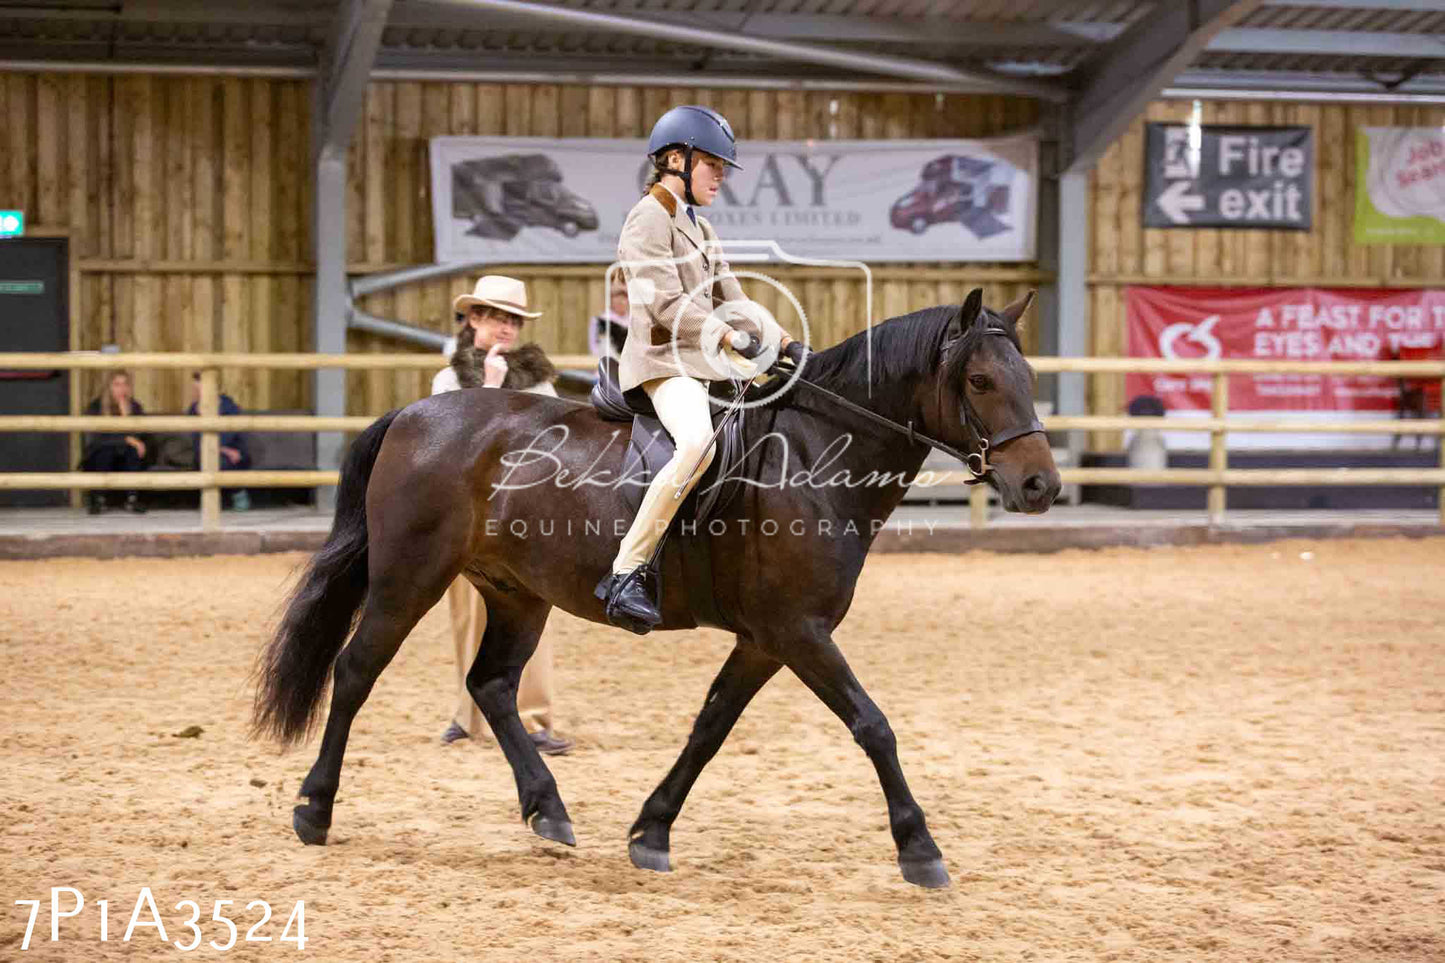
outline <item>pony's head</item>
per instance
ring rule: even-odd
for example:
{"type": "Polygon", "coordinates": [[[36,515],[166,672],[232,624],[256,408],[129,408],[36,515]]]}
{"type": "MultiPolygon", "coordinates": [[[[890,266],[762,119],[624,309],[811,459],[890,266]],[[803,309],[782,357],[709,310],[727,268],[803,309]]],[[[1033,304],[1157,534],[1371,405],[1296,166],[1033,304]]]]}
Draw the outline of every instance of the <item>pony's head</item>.
{"type": "Polygon", "coordinates": [[[983,468],[987,482],[998,491],[1005,510],[1035,514],[1048,510],[1060,489],[1060,478],[1045,434],[1038,425],[1033,400],[1035,374],[1023,356],[1018,333],[1019,320],[1034,299],[1033,291],[997,313],[983,306],[981,289],[973,289],[945,327],[940,347],[939,410],[951,437],[960,438],[957,447],[983,455],[981,459],[969,457],[976,470],[983,468]]]}

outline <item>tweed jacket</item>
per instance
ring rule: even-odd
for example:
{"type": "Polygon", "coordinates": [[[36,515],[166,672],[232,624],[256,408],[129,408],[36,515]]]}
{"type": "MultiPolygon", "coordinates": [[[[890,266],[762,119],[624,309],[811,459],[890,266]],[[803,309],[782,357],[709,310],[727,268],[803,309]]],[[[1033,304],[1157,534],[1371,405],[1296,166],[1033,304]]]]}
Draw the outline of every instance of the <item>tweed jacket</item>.
{"type": "Polygon", "coordinates": [[[729,374],[717,357],[720,338],[734,330],[744,330],[758,337],[764,344],[776,348],[783,334],[779,325],[769,317],[745,317],[721,307],[729,302],[747,302],[740,285],[725,261],[716,232],[702,215],[694,225],[675,195],[661,185],[655,185],[630,211],[619,236],[618,257],[628,284],[630,307],[628,333],[619,364],[619,387],[625,392],[651,379],[683,375],[710,381],[725,379],[729,374]]]}

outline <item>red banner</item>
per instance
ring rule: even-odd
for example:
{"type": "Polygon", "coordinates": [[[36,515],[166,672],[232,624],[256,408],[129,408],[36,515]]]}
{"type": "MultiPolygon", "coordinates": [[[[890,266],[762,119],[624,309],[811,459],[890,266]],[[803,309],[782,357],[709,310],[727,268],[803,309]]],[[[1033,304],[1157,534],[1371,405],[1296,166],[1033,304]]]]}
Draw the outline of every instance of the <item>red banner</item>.
{"type": "MultiPolygon", "coordinates": [[[[1250,359],[1285,361],[1338,361],[1411,359],[1445,356],[1445,290],[1251,289],[1167,287],[1130,287],[1127,291],[1128,346],[1131,357],[1250,359]]],[[[1229,407],[1233,411],[1395,410],[1400,393],[1396,379],[1338,376],[1276,375],[1230,377],[1229,407]]],[[[1127,396],[1157,395],[1168,410],[1210,410],[1211,378],[1206,375],[1131,374],[1127,376],[1127,396]]]]}

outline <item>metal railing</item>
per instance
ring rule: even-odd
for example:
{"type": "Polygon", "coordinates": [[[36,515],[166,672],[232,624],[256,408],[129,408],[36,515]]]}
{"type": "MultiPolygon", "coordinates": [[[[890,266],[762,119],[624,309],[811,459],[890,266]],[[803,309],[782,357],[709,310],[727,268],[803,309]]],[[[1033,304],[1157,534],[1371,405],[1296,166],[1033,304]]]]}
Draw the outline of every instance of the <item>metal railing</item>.
{"type": "MultiPolygon", "coordinates": [[[[1297,422],[1285,419],[1245,420],[1228,418],[1228,379],[1230,375],[1293,374],[1439,379],[1445,387],[1445,362],[1287,362],[1035,357],[1029,360],[1038,372],[1082,374],[1150,373],[1207,374],[1212,378],[1212,410],[1209,418],[1052,416],[1042,419],[1048,431],[1166,430],[1210,433],[1208,469],[1065,468],[1060,473],[1065,484],[1131,484],[1207,486],[1210,523],[1222,522],[1229,487],[1264,486],[1419,485],[1439,488],[1441,520],[1445,525],[1445,421],[1388,419],[1297,422]],[[1230,433],[1273,433],[1410,434],[1440,436],[1439,468],[1229,469],[1227,437],[1230,433]]],[[[221,369],[315,370],[320,368],[406,370],[438,368],[437,356],[420,354],[112,354],[76,353],[0,353],[0,369],[187,369],[201,372],[201,396],[197,416],[0,416],[0,432],[33,431],[64,432],[125,430],[194,432],[201,434],[200,470],[155,473],[39,472],[0,473],[0,489],[200,489],[203,529],[219,528],[221,488],[306,487],[337,484],[337,471],[220,471],[219,438],[221,431],[361,431],[376,419],[371,416],[219,415],[219,373],[221,369]]],[[[987,493],[977,485],[971,495],[973,525],[987,524],[987,493]]],[[[586,355],[552,356],[556,368],[592,368],[596,360],[586,355]]],[[[966,471],[934,473],[934,484],[958,484],[970,478],[966,471]]]]}

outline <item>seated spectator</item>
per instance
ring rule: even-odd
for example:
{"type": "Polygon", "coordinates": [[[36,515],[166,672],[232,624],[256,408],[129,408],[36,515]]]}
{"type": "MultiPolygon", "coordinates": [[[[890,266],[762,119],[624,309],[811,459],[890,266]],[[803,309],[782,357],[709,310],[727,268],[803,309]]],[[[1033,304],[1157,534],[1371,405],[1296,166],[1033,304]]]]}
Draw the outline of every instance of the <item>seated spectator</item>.
{"type": "MultiPolygon", "coordinates": [[[[1441,383],[1438,378],[1400,378],[1399,383],[1399,398],[1397,406],[1397,417],[1401,419],[1440,417],[1442,410],[1441,383]]],[[[1435,361],[1445,358],[1445,341],[1437,341],[1432,337],[1430,341],[1401,344],[1393,353],[1393,360],[1408,361],[1435,361]]],[[[1415,447],[1418,451],[1426,439],[1424,435],[1415,434],[1415,447]]],[[[1392,448],[1400,446],[1401,434],[1396,434],[1393,439],[1392,448]]]]}
{"type": "MultiPolygon", "coordinates": [[[[1129,430],[1124,433],[1124,443],[1130,468],[1156,471],[1168,469],[1168,452],[1164,440],[1163,432],[1156,430],[1129,430]]],[[[1140,395],[1131,400],[1127,410],[1130,417],[1166,417],[1166,410],[1161,399],[1151,395],[1140,395]]]]}
{"type": "MultiPolygon", "coordinates": [[[[244,470],[250,467],[251,459],[244,435],[240,431],[220,432],[220,470],[244,470]]],[[[190,386],[190,403],[185,414],[193,416],[198,415],[201,390],[200,376],[198,372],[193,374],[190,386]]],[[[219,397],[219,414],[223,416],[241,414],[243,409],[228,395],[222,392],[219,397]]],[[[230,506],[237,511],[246,511],[250,509],[250,500],[246,489],[233,489],[230,506]]],[[[200,463],[200,433],[193,437],[193,446],[197,467],[200,463]]]]}
{"type": "MultiPolygon", "coordinates": [[[[143,433],[105,432],[89,432],[84,435],[80,470],[95,472],[119,472],[144,471],[149,437],[143,433]]],[[[131,377],[126,370],[115,370],[108,375],[105,390],[84,409],[87,415],[138,416],[146,414],[143,407],[134,397],[131,377]]],[[[100,514],[105,507],[105,495],[97,489],[87,493],[87,507],[90,514],[100,514]]],[[[125,493],[124,508],[138,515],[146,511],[136,490],[125,493]]]]}
{"type": "Polygon", "coordinates": [[[613,275],[607,310],[591,319],[588,331],[589,352],[596,358],[611,357],[620,358],[628,330],[630,309],[626,281],[622,271],[617,269],[613,275]]]}

